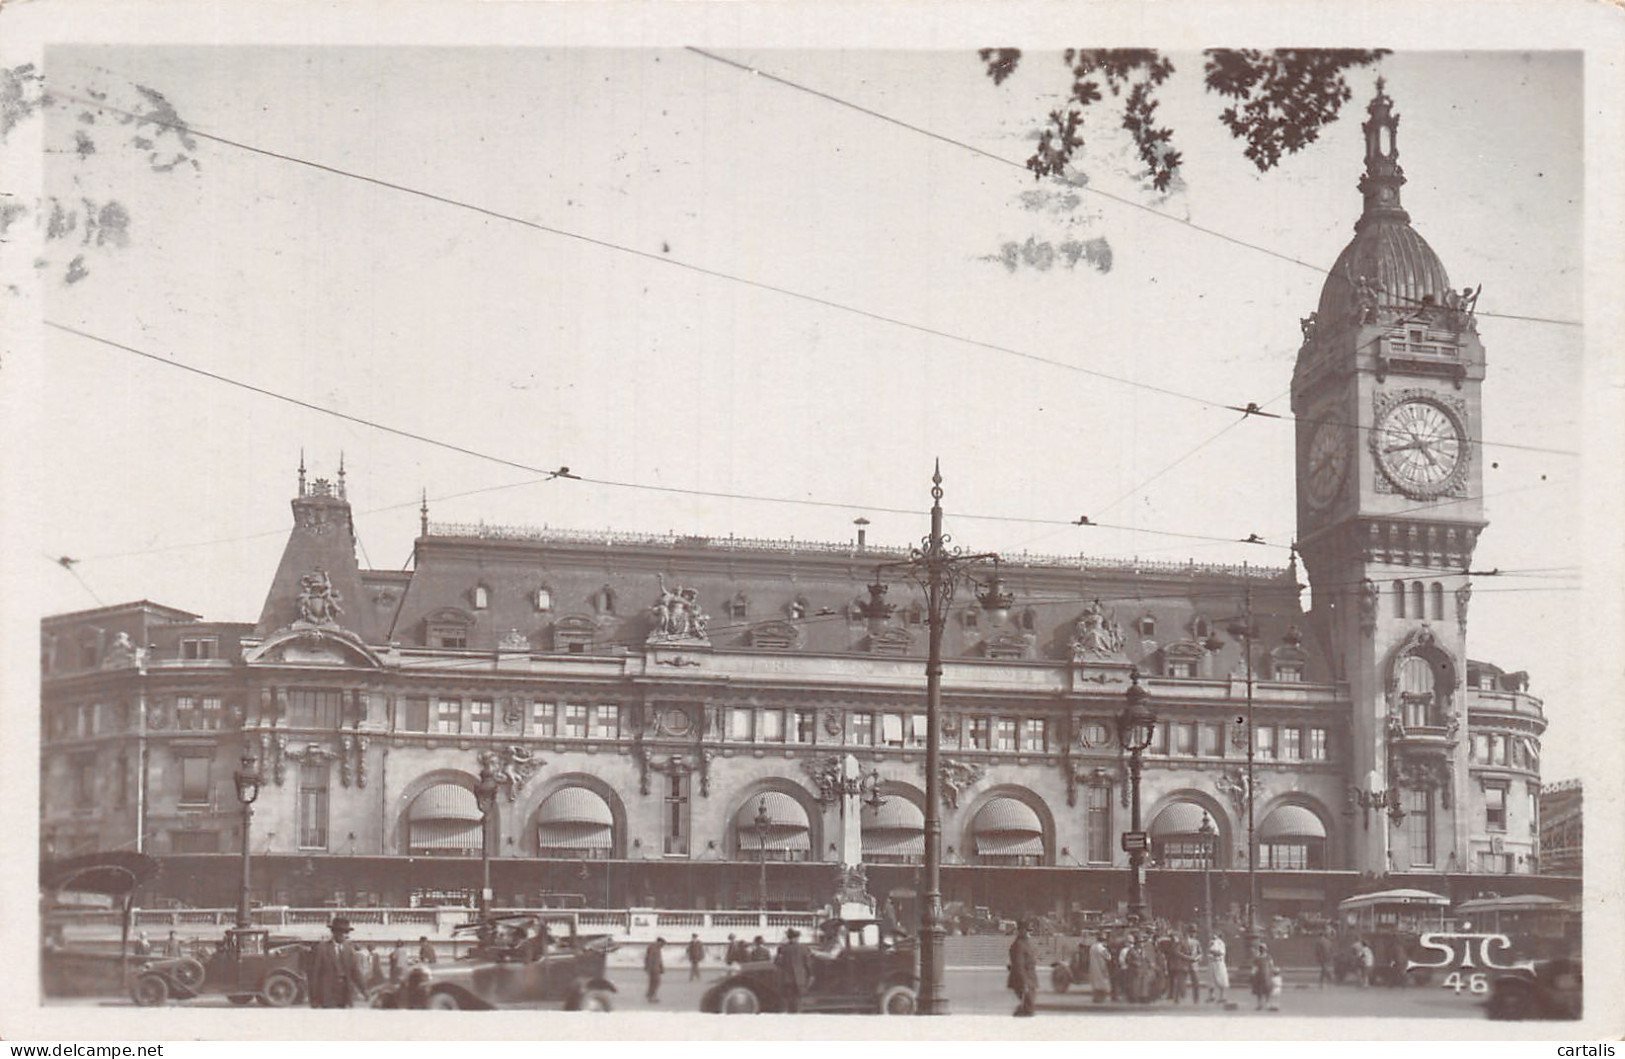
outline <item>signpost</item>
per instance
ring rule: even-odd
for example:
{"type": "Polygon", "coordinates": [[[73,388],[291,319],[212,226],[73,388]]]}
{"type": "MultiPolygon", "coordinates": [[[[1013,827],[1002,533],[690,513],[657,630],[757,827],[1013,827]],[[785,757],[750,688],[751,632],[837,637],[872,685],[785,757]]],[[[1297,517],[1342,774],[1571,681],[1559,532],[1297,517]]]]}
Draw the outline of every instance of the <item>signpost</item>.
{"type": "Polygon", "coordinates": [[[1146,851],[1149,847],[1148,838],[1148,833],[1144,831],[1127,831],[1121,834],[1121,847],[1124,852],[1146,851]]]}

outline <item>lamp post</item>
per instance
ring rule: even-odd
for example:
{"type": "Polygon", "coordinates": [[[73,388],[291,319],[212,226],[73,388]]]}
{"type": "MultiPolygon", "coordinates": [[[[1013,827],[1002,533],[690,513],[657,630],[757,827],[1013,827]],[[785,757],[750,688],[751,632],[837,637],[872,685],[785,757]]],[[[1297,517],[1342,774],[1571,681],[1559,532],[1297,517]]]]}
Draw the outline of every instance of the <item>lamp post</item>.
{"type": "Polygon", "coordinates": [[[928,654],[926,666],[926,759],[923,884],[919,936],[919,1015],[948,1014],[948,1004],[944,989],[944,944],[946,931],[943,919],[940,871],[942,838],[940,799],[941,686],[943,634],[957,585],[963,583],[977,593],[975,597],[996,625],[1006,620],[1014,596],[1005,590],[998,569],[999,557],[993,553],[967,554],[950,545],[951,536],[944,534],[940,461],[933,470],[931,531],[905,560],[876,565],[874,583],[869,586],[870,599],[859,608],[873,634],[881,630],[895,608],[884,600],[887,589],[881,578],[887,570],[900,571],[925,592],[928,614],[928,654]],[[992,577],[985,583],[974,578],[972,570],[984,564],[993,564],[992,577]]]}
{"type": "Polygon", "coordinates": [[[259,771],[257,759],[250,753],[245,752],[233,777],[237,797],[242,807],[241,840],[241,875],[236,922],[236,927],[240,929],[251,927],[250,890],[251,867],[250,856],[250,827],[253,805],[263,783],[263,777],[259,771]]]}
{"type": "Polygon", "coordinates": [[[759,908],[765,913],[767,904],[767,863],[765,853],[766,838],[772,822],[764,796],[760,801],[754,820],[755,833],[758,839],[759,865],[759,908]]]}
{"type": "Polygon", "coordinates": [[[1203,950],[1205,953],[1211,943],[1212,933],[1212,909],[1210,875],[1216,847],[1216,830],[1209,814],[1204,811],[1203,819],[1198,831],[1203,857],[1203,903],[1202,912],[1203,934],[1203,950]]]}
{"type": "Polygon", "coordinates": [[[1139,684],[1139,673],[1137,667],[1130,669],[1131,684],[1125,693],[1127,704],[1117,717],[1117,722],[1120,745],[1129,755],[1131,790],[1131,829],[1123,838],[1124,849],[1129,853],[1131,875],[1129,897],[1129,915],[1144,922],[1147,910],[1143,890],[1143,876],[1147,837],[1141,829],[1141,786],[1142,754],[1154,737],[1157,715],[1147,703],[1150,694],[1139,684]]]}
{"type": "Polygon", "coordinates": [[[478,904],[478,913],[482,923],[490,915],[492,894],[490,870],[490,817],[494,809],[499,783],[490,761],[484,761],[474,789],[477,805],[481,815],[481,888],[478,904]]]}

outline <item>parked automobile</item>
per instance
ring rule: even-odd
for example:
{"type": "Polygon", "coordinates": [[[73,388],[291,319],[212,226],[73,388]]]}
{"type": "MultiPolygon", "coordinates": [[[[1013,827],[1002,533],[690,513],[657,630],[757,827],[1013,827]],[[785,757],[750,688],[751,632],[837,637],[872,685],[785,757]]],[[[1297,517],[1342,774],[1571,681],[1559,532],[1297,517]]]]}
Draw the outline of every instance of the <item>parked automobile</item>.
{"type": "Polygon", "coordinates": [[[1499,1020],[1548,1019],[1578,1019],[1582,1017],[1583,997],[1583,977],[1581,960],[1577,958],[1561,958],[1535,962],[1534,970],[1510,970],[1496,973],[1490,984],[1490,993],[1485,1005],[1487,1017],[1499,1020]]]}
{"type": "MultiPolygon", "coordinates": [[[[915,937],[878,919],[830,919],[821,926],[813,962],[813,975],[799,1005],[802,1012],[874,1013],[892,1015],[912,1015],[916,1011],[918,987],[918,951],[915,937]]],[[[748,963],[704,992],[700,1009],[707,1013],[748,1014],[785,1011],[776,965],[770,960],[748,963]]]]}
{"type": "Polygon", "coordinates": [[[477,943],[454,962],[415,965],[403,983],[376,991],[371,1006],[385,1008],[464,1009],[524,1008],[559,1006],[564,1010],[610,1011],[615,987],[603,974],[608,953],[616,946],[609,936],[582,936],[575,915],[562,912],[539,915],[532,913],[497,914],[455,927],[454,935],[475,935],[477,943]]]}
{"type": "Polygon", "coordinates": [[[241,1005],[253,1002],[272,1007],[285,1007],[299,1002],[306,994],[305,964],[310,943],[296,939],[271,936],[265,928],[252,927],[227,929],[222,941],[201,957],[189,956],[154,960],[142,965],[131,987],[132,1000],[140,1006],[157,1006],[169,1000],[189,1000],[206,993],[223,994],[232,1002],[241,1005]]]}

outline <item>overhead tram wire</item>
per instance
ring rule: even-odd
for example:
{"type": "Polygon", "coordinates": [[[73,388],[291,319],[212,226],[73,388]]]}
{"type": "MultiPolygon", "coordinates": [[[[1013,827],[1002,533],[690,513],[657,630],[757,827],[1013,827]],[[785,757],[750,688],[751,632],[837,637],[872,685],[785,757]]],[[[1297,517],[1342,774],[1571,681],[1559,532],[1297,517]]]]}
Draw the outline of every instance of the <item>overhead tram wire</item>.
{"type": "MultiPolygon", "coordinates": [[[[797,91],[802,92],[931,139],[962,149],[986,159],[1030,173],[1026,164],[932,130],[911,123],[838,96],[694,46],[687,46],[686,50],[705,58],[797,91]]],[[[1092,186],[1067,184],[1072,187],[1216,238],[1325,275],[1330,274],[1329,270],[1290,255],[1196,223],[1092,186]]],[[[1481,316],[1582,328],[1582,321],[1482,311],[1475,314],[1481,316]]]]}
{"type": "MultiPolygon", "coordinates": [[[[917,509],[808,498],[781,497],[621,481],[573,473],[567,476],[397,427],[393,427],[335,409],[325,407],[159,355],[47,319],[45,325],[92,342],[290,404],[421,443],[528,472],[569,479],[607,487],[701,497],[916,516],[925,514],[917,509]]],[[[1229,542],[1238,538],[1090,522],[1099,528],[1200,541],[1229,542]]],[[[966,513],[954,513],[957,519],[1065,526],[1075,524],[1070,520],[966,513]]],[[[1285,549],[1285,545],[1269,545],[1285,549]]]]}
{"type": "MultiPolygon", "coordinates": [[[[1212,408],[1232,408],[1238,404],[1120,376],[989,341],[978,339],[785,287],[690,263],[669,255],[647,251],[494,210],[467,201],[264,148],[198,129],[188,124],[160,120],[68,94],[56,98],[102,108],[110,112],[248,152],[425,199],[648,261],[743,285],[938,338],[1115,383],[1212,408]]],[[[1473,443],[1565,455],[1578,455],[1572,452],[1514,443],[1478,440],[1473,443]]],[[[1346,424],[1358,430],[1375,429],[1361,424],[1346,424]]]]}

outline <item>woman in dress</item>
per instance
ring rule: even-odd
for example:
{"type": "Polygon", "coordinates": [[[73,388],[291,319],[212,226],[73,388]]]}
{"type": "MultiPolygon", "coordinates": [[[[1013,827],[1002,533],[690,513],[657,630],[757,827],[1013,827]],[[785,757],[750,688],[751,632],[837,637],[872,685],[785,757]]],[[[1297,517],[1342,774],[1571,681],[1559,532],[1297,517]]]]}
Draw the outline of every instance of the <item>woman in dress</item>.
{"type": "Polygon", "coordinates": [[[1209,1002],[1227,1003],[1226,993],[1230,984],[1227,962],[1227,946],[1222,936],[1216,933],[1211,938],[1206,954],[1205,967],[1209,1002]]]}
{"type": "Polygon", "coordinates": [[[1256,947],[1251,985],[1256,1001],[1256,1010],[1263,1010],[1268,1002],[1270,1010],[1278,1010],[1275,998],[1275,985],[1277,977],[1277,969],[1266,945],[1261,942],[1256,947]]]}

